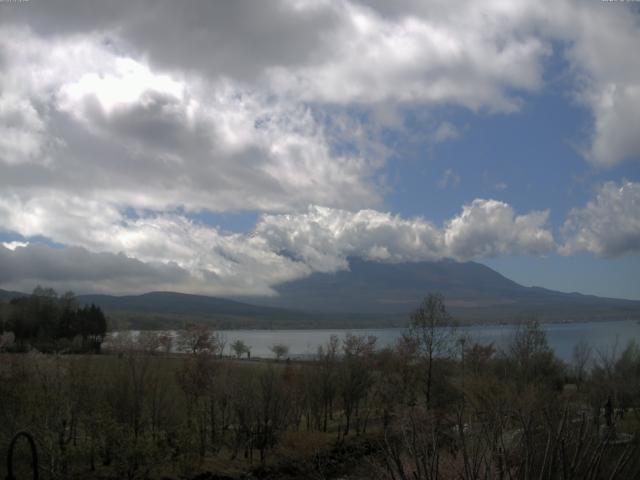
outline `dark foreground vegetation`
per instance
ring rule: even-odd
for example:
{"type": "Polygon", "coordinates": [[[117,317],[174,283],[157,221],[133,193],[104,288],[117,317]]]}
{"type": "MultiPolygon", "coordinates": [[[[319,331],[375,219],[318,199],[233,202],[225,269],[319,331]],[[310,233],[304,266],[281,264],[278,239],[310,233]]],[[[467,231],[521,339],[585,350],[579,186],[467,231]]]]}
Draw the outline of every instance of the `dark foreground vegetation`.
{"type": "MultiPolygon", "coordinates": [[[[76,354],[0,353],[0,458],[5,459],[8,444],[18,431],[30,431],[38,447],[40,479],[159,479],[284,478],[317,479],[342,478],[404,480],[447,479],[640,479],[640,349],[634,342],[619,351],[592,352],[587,344],[578,344],[570,366],[556,359],[536,321],[522,326],[503,351],[460,337],[450,323],[440,296],[429,296],[413,315],[406,336],[392,348],[377,349],[375,337],[347,336],[343,339],[333,338],[318,350],[314,361],[294,362],[286,360],[286,345],[273,350],[279,361],[248,361],[238,348],[237,356],[227,357],[219,337],[204,329],[191,328],[179,338],[185,354],[173,355],[161,336],[150,332],[136,339],[124,336],[101,355],[76,354]]],[[[31,478],[26,442],[19,442],[14,461],[23,478],[31,478]]],[[[0,478],[7,475],[3,461],[0,478]]]]}

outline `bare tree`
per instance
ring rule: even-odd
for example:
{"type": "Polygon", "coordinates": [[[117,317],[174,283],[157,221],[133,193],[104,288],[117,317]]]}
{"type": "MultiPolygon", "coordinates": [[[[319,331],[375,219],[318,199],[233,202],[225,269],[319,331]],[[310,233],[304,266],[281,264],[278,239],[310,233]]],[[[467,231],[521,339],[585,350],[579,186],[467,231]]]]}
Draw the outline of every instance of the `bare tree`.
{"type": "Polygon", "coordinates": [[[425,372],[423,380],[426,404],[427,408],[431,407],[434,358],[447,356],[451,355],[455,339],[455,329],[452,318],[446,310],[443,297],[439,294],[429,294],[411,316],[410,323],[407,335],[416,342],[418,357],[424,362],[425,372]]]}
{"type": "Polygon", "coordinates": [[[580,388],[589,365],[592,359],[592,353],[593,349],[585,339],[583,337],[574,347],[572,355],[572,368],[577,387],[580,388]]]}
{"type": "Polygon", "coordinates": [[[367,395],[373,382],[371,364],[371,358],[374,352],[377,339],[375,336],[362,336],[347,334],[343,344],[343,351],[344,355],[342,363],[340,387],[342,402],[345,418],[344,436],[350,434],[352,416],[359,417],[361,404],[367,395]]]}
{"type": "Polygon", "coordinates": [[[546,334],[536,319],[532,319],[518,326],[511,342],[508,347],[508,355],[512,369],[510,376],[515,373],[521,388],[533,383],[540,381],[551,383],[555,381],[560,373],[560,366],[547,340],[546,334]]]}
{"type": "Polygon", "coordinates": [[[337,335],[332,335],[326,345],[322,345],[318,347],[317,357],[320,364],[320,377],[321,395],[323,407],[323,431],[326,432],[328,427],[328,421],[333,416],[333,405],[337,390],[336,383],[338,356],[339,340],[337,335]]]}

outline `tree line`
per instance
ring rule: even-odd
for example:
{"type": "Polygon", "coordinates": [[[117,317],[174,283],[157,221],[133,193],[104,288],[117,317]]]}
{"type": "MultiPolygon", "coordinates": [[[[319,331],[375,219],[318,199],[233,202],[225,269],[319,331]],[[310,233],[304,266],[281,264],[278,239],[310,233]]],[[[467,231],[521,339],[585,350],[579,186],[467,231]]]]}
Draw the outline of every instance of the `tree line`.
{"type": "Polygon", "coordinates": [[[12,349],[16,351],[24,351],[31,347],[43,352],[98,352],[107,332],[107,320],[100,307],[93,305],[80,306],[74,294],[70,292],[59,295],[52,289],[37,286],[31,295],[11,299],[5,307],[0,323],[0,334],[11,331],[12,349]]]}

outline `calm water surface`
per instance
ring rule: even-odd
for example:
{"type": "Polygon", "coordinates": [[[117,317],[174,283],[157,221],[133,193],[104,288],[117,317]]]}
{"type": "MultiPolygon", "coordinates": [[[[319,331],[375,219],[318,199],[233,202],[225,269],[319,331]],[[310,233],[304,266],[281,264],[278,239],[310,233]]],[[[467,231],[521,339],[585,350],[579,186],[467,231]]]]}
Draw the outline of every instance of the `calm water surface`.
{"type": "MultiPolygon", "coordinates": [[[[229,345],[234,341],[240,339],[250,346],[252,357],[273,357],[269,347],[277,342],[289,346],[289,357],[305,357],[314,355],[319,345],[325,344],[334,333],[341,339],[348,333],[360,335],[376,335],[380,347],[392,345],[405,330],[400,328],[384,328],[380,329],[338,329],[316,330],[229,330],[221,332],[228,343],[226,354],[230,352],[229,345]]],[[[546,332],[548,341],[558,357],[564,360],[570,361],[574,346],[582,339],[586,340],[594,349],[596,356],[598,351],[609,352],[614,348],[619,352],[624,348],[629,340],[634,339],[640,343],[640,323],[634,320],[624,321],[604,321],[543,324],[542,328],[546,332]]],[[[485,344],[493,343],[499,348],[505,346],[512,338],[517,327],[513,325],[473,325],[459,328],[459,334],[468,334],[474,341],[485,344]]]]}

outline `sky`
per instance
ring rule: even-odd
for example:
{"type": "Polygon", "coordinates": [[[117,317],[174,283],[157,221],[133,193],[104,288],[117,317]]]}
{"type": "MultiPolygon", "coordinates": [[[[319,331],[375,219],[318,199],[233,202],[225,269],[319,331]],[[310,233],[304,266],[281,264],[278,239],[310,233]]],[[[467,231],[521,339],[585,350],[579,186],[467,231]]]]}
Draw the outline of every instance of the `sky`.
{"type": "Polygon", "coordinates": [[[214,295],[273,295],[275,285],[314,273],[347,270],[351,256],[381,262],[478,261],[525,285],[640,300],[640,63],[633,55],[640,47],[640,3],[581,0],[394,1],[290,0],[225,2],[30,0],[0,3],[0,288],[28,291],[38,284],[79,292],[130,293],[165,290],[214,295]]]}

